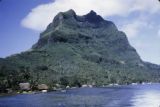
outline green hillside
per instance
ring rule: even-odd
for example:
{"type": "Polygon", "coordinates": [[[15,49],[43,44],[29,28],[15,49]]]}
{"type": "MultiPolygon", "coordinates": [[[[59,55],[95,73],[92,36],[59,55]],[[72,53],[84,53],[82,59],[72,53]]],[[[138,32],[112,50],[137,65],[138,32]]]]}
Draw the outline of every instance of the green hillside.
{"type": "Polygon", "coordinates": [[[49,24],[45,31],[40,34],[40,38],[36,44],[34,44],[31,50],[15,55],[8,57],[4,59],[0,59],[0,86],[1,90],[8,88],[19,89],[18,84],[22,82],[27,82],[31,83],[33,87],[39,84],[43,83],[53,87],[57,84],[60,84],[64,86],[70,85],[71,86],[78,86],[84,84],[94,84],[98,86],[110,84],[110,83],[127,84],[134,82],[159,82],[160,66],[149,63],[142,61],[140,57],[137,53],[135,49],[130,45],[124,32],[118,30],[114,23],[109,21],[104,20],[101,16],[97,15],[94,11],[92,11],[86,15],[82,16],[78,16],[73,10],[70,10],[66,12],[61,12],[54,18],[53,22],[49,24]]]}

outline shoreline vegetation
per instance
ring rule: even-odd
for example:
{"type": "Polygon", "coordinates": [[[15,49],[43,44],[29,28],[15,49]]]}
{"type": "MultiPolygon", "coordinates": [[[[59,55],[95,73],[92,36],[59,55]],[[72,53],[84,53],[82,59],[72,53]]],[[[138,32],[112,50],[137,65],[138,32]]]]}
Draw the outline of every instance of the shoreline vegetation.
{"type": "Polygon", "coordinates": [[[132,86],[139,85],[149,85],[154,84],[156,83],[148,82],[141,82],[143,83],[139,83],[123,84],[119,85],[121,84],[114,84],[114,83],[106,85],[98,86],[94,85],[90,85],[84,84],[79,87],[72,87],[68,86],[64,87],[65,86],[61,87],[60,86],[59,84],[55,84],[60,87],[53,87],[53,89],[48,88],[47,90],[46,88],[42,89],[42,87],[38,90],[39,89],[35,90],[30,89],[26,89],[14,90],[8,89],[7,88],[8,92],[2,93],[0,93],[0,97],[9,96],[13,96],[21,94],[37,94],[51,92],[59,91],[64,93],[68,90],[79,88],[95,88],[93,87],[104,88],[115,87],[127,85],[134,85],[132,86]]]}
{"type": "Polygon", "coordinates": [[[34,44],[30,50],[4,58],[0,58],[0,93],[11,93],[15,92],[22,93],[26,93],[30,91],[34,91],[45,92],[55,90],[65,90],[68,85],[68,88],[73,87],[84,87],[91,86],[89,87],[113,86],[133,84],[133,85],[146,83],[151,82],[156,83],[160,82],[160,66],[158,65],[143,61],[138,54],[135,48],[132,47],[129,42],[125,33],[119,30],[116,26],[112,21],[104,20],[102,17],[92,10],[87,14],[80,16],[75,14],[74,10],[71,9],[65,12],[61,12],[56,15],[53,20],[47,27],[40,35],[39,40],[34,44]]]}

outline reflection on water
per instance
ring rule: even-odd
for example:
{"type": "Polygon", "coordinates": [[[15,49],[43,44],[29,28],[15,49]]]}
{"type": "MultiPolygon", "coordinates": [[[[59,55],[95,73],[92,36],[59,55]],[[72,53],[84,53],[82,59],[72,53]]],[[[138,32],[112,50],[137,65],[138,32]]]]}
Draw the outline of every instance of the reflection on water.
{"type": "Polygon", "coordinates": [[[160,85],[158,84],[151,84],[153,85],[149,85],[123,86],[103,88],[80,88],[68,90],[64,93],[60,92],[51,92],[43,94],[22,95],[21,95],[6,97],[0,97],[0,107],[160,107],[160,85]]]}
{"type": "Polygon", "coordinates": [[[160,91],[154,90],[144,90],[146,91],[142,90],[137,93],[136,94],[131,101],[133,105],[133,107],[160,107],[160,91]]]}

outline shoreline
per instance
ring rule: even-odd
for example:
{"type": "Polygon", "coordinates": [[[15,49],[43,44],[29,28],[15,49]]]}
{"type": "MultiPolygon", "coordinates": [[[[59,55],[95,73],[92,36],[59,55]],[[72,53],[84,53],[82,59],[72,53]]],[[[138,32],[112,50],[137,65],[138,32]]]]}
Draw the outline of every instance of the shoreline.
{"type": "Polygon", "coordinates": [[[91,87],[86,86],[88,87],[74,87],[62,89],[62,88],[55,90],[47,90],[47,92],[37,91],[38,90],[34,91],[27,91],[29,92],[25,91],[21,91],[23,92],[21,93],[18,91],[14,91],[11,93],[0,93],[0,97],[14,96],[19,95],[25,95],[34,94],[38,94],[52,92],[67,92],[65,91],[75,89],[79,88],[77,89],[82,88],[107,88],[116,87],[125,86],[129,86],[144,85],[149,85],[160,84],[160,83],[150,83],[152,84],[147,83],[145,84],[136,84],[122,85],[109,85],[103,86],[93,87],[95,86],[91,87]]]}

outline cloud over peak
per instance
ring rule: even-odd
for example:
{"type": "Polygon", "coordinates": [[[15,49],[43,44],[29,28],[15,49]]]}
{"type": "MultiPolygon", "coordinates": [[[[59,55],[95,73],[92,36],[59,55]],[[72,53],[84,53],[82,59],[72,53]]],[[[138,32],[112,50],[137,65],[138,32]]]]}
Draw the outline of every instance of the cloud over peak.
{"type": "Polygon", "coordinates": [[[127,16],[132,13],[137,11],[140,12],[146,12],[149,14],[157,13],[160,9],[159,2],[156,0],[104,0],[106,1],[102,0],[56,0],[52,2],[47,4],[43,4],[36,7],[23,19],[21,23],[23,27],[29,28],[33,30],[40,31],[44,30],[49,23],[52,22],[53,19],[56,14],[61,11],[65,11],[70,9],[74,9],[75,10],[77,14],[82,15],[87,13],[91,10],[95,10],[96,12],[104,17],[113,16],[123,16],[123,17],[127,16]]]}

